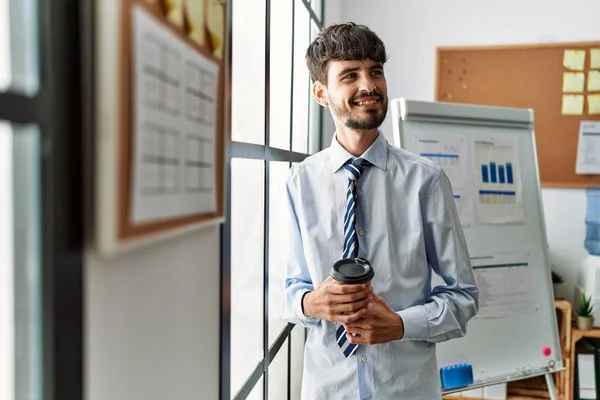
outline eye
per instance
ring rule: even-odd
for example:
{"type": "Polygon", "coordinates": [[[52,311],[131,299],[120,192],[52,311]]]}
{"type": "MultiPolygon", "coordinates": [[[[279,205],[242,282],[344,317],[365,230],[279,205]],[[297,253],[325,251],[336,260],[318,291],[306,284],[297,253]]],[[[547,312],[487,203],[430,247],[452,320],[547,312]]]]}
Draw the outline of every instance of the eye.
{"type": "Polygon", "coordinates": [[[342,79],[346,80],[347,79],[352,79],[356,77],[356,73],[352,72],[354,73],[350,73],[344,76],[342,79]]]}
{"type": "Polygon", "coordinates": [[[371,74],[375,76],[379,76],[383,74],[383,71],[378,69],[376,69],[371,71],[371,74]]]}

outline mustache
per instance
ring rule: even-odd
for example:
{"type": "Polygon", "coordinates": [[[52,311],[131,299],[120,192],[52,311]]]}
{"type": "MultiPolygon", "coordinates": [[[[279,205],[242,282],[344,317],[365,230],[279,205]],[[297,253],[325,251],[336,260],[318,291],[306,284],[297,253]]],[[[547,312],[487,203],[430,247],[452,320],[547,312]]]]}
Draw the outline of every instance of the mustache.
{"type": "Polygon", "coordinates": [[[355,102],[361,100],[359,99],[370,97],[376,97],[378,101],[379,100],[382,98],[381,94],[376,90],[374,90],[370,92],[364,92],[359,95],[355,97],[350,101],[355,102]]]}

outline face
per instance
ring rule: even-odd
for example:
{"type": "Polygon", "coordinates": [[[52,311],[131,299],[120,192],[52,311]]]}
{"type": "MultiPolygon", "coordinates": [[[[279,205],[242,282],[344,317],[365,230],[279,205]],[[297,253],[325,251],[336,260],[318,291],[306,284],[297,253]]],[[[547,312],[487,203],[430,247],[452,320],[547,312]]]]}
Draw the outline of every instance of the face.
{"type": "Polygon", "coordinates": [[[351,129],[360,130],[370,130],[378,128],[383,122],[386,116],[388,103],[387,94],[387,87],[382,64],[368,59],[359,61],[329,61],[328,66],[328,75],[327,86],[322,85],[321,92],[315,90],[315,95],[320,103],[329,107],[335,120],[351,129]]]}

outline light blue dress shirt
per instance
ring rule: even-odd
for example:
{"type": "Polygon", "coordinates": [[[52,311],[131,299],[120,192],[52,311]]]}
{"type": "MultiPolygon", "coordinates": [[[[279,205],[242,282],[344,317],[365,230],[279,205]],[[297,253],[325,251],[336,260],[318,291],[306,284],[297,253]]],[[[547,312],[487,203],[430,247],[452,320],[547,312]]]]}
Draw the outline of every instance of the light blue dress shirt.
{"type": "Polygon", "coordinates": [[[459,218],[454,203],[450,182],[440,167],[425,159],[389,144],[380,131],[377,139],[361,157],[373,164],[364,171],[357,184],[357,228],[359,244],[359,256],[369,260],[375,272],[372,284],[374,290],[404,320],[404,339],[383,344],[359,346],[355,354],[346,360],[335,341],[336,323],[304,316],[300,301],[304,293],[313,289],[327,278],[333,264],[341,258],[343,249],[343,224],[347,175],[342,167],[352,156],[333,138],[331,146],[291,168],[287,183],[288,213],[286,276],[283,315],[287,321],[310,328],[305,348],[302,399],[310,400],[349,399],[441,399],[441,386],[435,352],[435,343],[465,335],[468,321],[477,314],[478,306],[478,292],[459,218]],[[438,274],[446,284],[432,288],[432,273],[438,274]]]}

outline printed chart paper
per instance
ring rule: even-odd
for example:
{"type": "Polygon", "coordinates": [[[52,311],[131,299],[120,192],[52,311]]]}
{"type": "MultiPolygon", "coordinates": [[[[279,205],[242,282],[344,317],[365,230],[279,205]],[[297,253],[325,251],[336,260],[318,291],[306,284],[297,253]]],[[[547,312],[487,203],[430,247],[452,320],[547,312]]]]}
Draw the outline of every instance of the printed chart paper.
{"type": "Polygon", "coordinates": [[[517,138],[506,139],[482,138],[474,139],[475,164],[477,180],[477,222],[482,223],[519,223],[524,222],[524,209],[521,182],[521,173],[518,159],[517,138]]]}
{"type": "Polygon", "coordinates": [[[581,121],[580,124],[578,146],[576,166],[576,174],[600,174],[600,122],[596,121],[581,121]]]}
{"type": "Polygon", "coordinates": [[[531,254],[527,252],[510,252],[495,252],[488,254],[472,256],[471,259],[476,281],[480,291],[480,308],[477,318],[482,319],[502,318],[510,316],[529,314],[535,312],[539,296],[537,292],[537,284],[530,264],[531,254]]]}
{"type": "Polygon", "coordinates": [[[187,44],[158,22],[141,7],[135,7],[133,14],[133,66],[134,88],[133,94],[134,130],[133,156],[132,217],[136,223],[216,211],[215,164],[215,148],[217,127],[218,65],[187,44]]]}
{"type": "Polygon", "coordinates": [[[452,185],[454,198],[461,222],[462,226],[469,226],[473,224],[475,219],[474,210],[472,199],[473,186],[467,178],[467,139],[462,136],[455,136],[428,134],[418,134],[416,138],[418,154],[422,157],[429,159],[441,167],[448,177],[452,185]]]}

